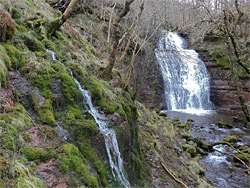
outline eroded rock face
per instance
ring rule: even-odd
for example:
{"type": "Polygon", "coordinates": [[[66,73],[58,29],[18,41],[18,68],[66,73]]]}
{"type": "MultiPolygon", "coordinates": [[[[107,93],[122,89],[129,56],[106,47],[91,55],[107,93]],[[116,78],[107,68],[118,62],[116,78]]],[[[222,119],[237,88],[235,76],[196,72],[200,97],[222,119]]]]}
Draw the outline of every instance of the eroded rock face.
{"type": "MultiPolygon", "coordinates": [[[[225,70],[223,69],[214,62],[212,60],[207,54],[206,52],[199,52],[200,56],[200,57],[204,62],[207,68],[210,73],[211,81],[210,79],[211,96],[211,100],[214,104],[216,109],[218,110],[225,111],[231,111],[238,112],[242,111],[241,107],[236,88],[235,89],[234,85],[229,76],[230,74],[230,70],[225,70]]],[[[244,81],[246,82],[243,86],[241,81],[239,84],[242,89],[242,92],[245,97],[245,99],[246,103],[250,105],[250,79],[244,81]]]]}
{"type": "Polygon", "coordinates": [[[135,79],[134,83],[135,82],[138,88],[137,95],[137,96],[141,102],[142,101],[145,106],[152,108],[157,108],[162,110],[166,110],[167,108],[165,92],[164,87],[164,82],[161,70],[156,58],[154,51],[154,47],[153,45],[151,50],[146,50],[143,54],[139,54],[135,59],[136,63],[135,64],[135,75],[133,79],[135,79]]]}
{"type": "Polygon", "coordinates": [[[9,78],[10,84],[13,90],[18,93],[19,97],[19,100],[22,105],[27,109],[31,109],[31,99],[30,95],[31,95],[32,88],[29,82],[26,78],[22,77],[19,71],[9,71],[9,78]]]}

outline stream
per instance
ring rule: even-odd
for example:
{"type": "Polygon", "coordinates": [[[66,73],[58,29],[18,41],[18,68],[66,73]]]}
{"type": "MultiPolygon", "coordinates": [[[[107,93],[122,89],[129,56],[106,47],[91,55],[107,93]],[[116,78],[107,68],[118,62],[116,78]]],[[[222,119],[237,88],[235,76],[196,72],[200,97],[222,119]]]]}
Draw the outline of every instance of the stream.
{"type": "MultiPolygon", "coordinates": [[[[198,113],[198,114],[182,111],[168,111],[168,118],[179,117],[181,122],[186,122],[188,118],[194,119],[194,127],[190,132],[194,137],[199,138],[206,138],[205,143],[212,143],[217,142],[223,140],[224,136],[233,135],[239,139],[236,145],[245,145],[250,147],[250,131],[245,128],[238,123],[233,122],[231,113],[225,113],[213,111],[204,111],[204,113],[198,113]],[[230,123],[236,125],[231,129],[219,128],[215,123],[220,121],[230,123]]],[[[216,151],[210,153],[200,160],[201,167],[202,166],[208,170],[205,173],[205,177],[211,182],[214,187],[231,188],[245,188],[250,187],[250,178],[248,174],[243,171],[247,169],[240,163],[236,163],[241,165],[236,166],[233,157],[228,155],[222,154],[216,151]]],[[[233,150],[228,146],[224,145],[218,145],[213,147],[220,151],[232,154],[237,154],[237,152],[233,150]]]]}

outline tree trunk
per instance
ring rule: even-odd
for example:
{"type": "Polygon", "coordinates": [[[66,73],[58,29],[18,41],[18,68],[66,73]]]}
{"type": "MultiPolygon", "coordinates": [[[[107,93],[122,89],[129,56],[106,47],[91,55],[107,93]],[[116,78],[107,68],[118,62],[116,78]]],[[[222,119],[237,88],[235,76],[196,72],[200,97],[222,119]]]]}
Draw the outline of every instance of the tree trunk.
{"type": "Polygon", "coordinates": [[[104,72],[104,78],[107,80],[111,79],[112,71],[113,68],[116,60],[116,56],[118,45],[118,44],[120,37],[120,28],[119,24],[122,18],[125,17],[130,10],[130,5],[135,1],[133,0],[127,0],[124,7],[120,12],[116,18],[114,24],[114,34],[112,48],[111,53],[110,51],[109,63],[105,69],[104,72]]]}
{"type": "Polygon", "coordinates": [[[59,30],[59,29],[64,23],[68,18],[70,15],[72,11],[76,5],[78,1],[79,0],[72,0],[68,6],[64,13],[61,17],[62,18],[58,18],[52,21],[49,25],[48,32],[50,36],[54,35],[57,30],[59,30]]]}

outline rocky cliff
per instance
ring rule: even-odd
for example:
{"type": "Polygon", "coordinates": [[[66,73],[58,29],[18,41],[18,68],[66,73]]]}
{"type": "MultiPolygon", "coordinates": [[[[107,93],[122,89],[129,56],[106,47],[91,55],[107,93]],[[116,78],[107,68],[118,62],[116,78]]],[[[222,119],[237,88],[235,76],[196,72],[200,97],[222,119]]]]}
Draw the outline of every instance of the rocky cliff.
{"type": "MultiPolygon", "coordinates": [[[[236,88],[234,85],[230,76],[230,70],[217,64],[215,58],[214,60],[210,54],[206,51],[204,51],[197,49],[199,53],[200,57],[204,62],[210,74],[211,79],[210,82],[211,96],[211,100],[214,104],[215,105],[215,109],[219,111],[238,112],[242,111],[236,88]]],[[[248,77],[244,77],[246,78],[242,78],[239,82],[239,85],[242,89],[242,93],[244,96],[247,104],[250,105],[250,78],[248,77]]]]}

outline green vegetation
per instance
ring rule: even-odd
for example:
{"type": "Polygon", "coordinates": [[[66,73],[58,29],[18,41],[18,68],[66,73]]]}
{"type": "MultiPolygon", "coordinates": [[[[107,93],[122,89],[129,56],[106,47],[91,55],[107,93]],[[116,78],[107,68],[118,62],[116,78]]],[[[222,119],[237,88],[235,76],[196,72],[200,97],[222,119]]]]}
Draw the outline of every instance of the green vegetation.
{"type": "Polygon", "coordinates": [[[90,143],[90,137],[96,135],[99,131],[98,127],[94,121],[92,120],[86,120],[83,122],[79,122],[77,125],[77,131],[76,129],[77,136],[77,140],[79,144],[80,142],[79,149],[86,157],[91,163],[96,170],[99,176],[100,181],[103,186],[108,186],[109,184],[107,180],[108,180],[108,174],[105,166],[102,160],[100,160],[97,154],[92,148],[91,144],[90,143]]]}
{"type": "Polygon", "coordinates": [[[33,160],[46,161],[52,158],[56,155],[56,151],[52,149],[48,149],[47,151],[42,148],[38,148],[26,146],[25,145],[22,149],[22,152],[28,160],[33,160]]]}
{"type": "Polygon", "coordinates": [[[91,187],[95,188],[99,187],[97,179],[95,177],[88,168],[86,162],[86,161],[83,156],[79,151],[77,147],[71,144],[65,144],[61,146],[62,150],[66,153],[63,155],[62,153],[58,158],[58,162],[60,170],[64,173],[66,173],[70,170],[74,170],[77,174],[82,176],[84,184],[89,187],[91,187]]]}

